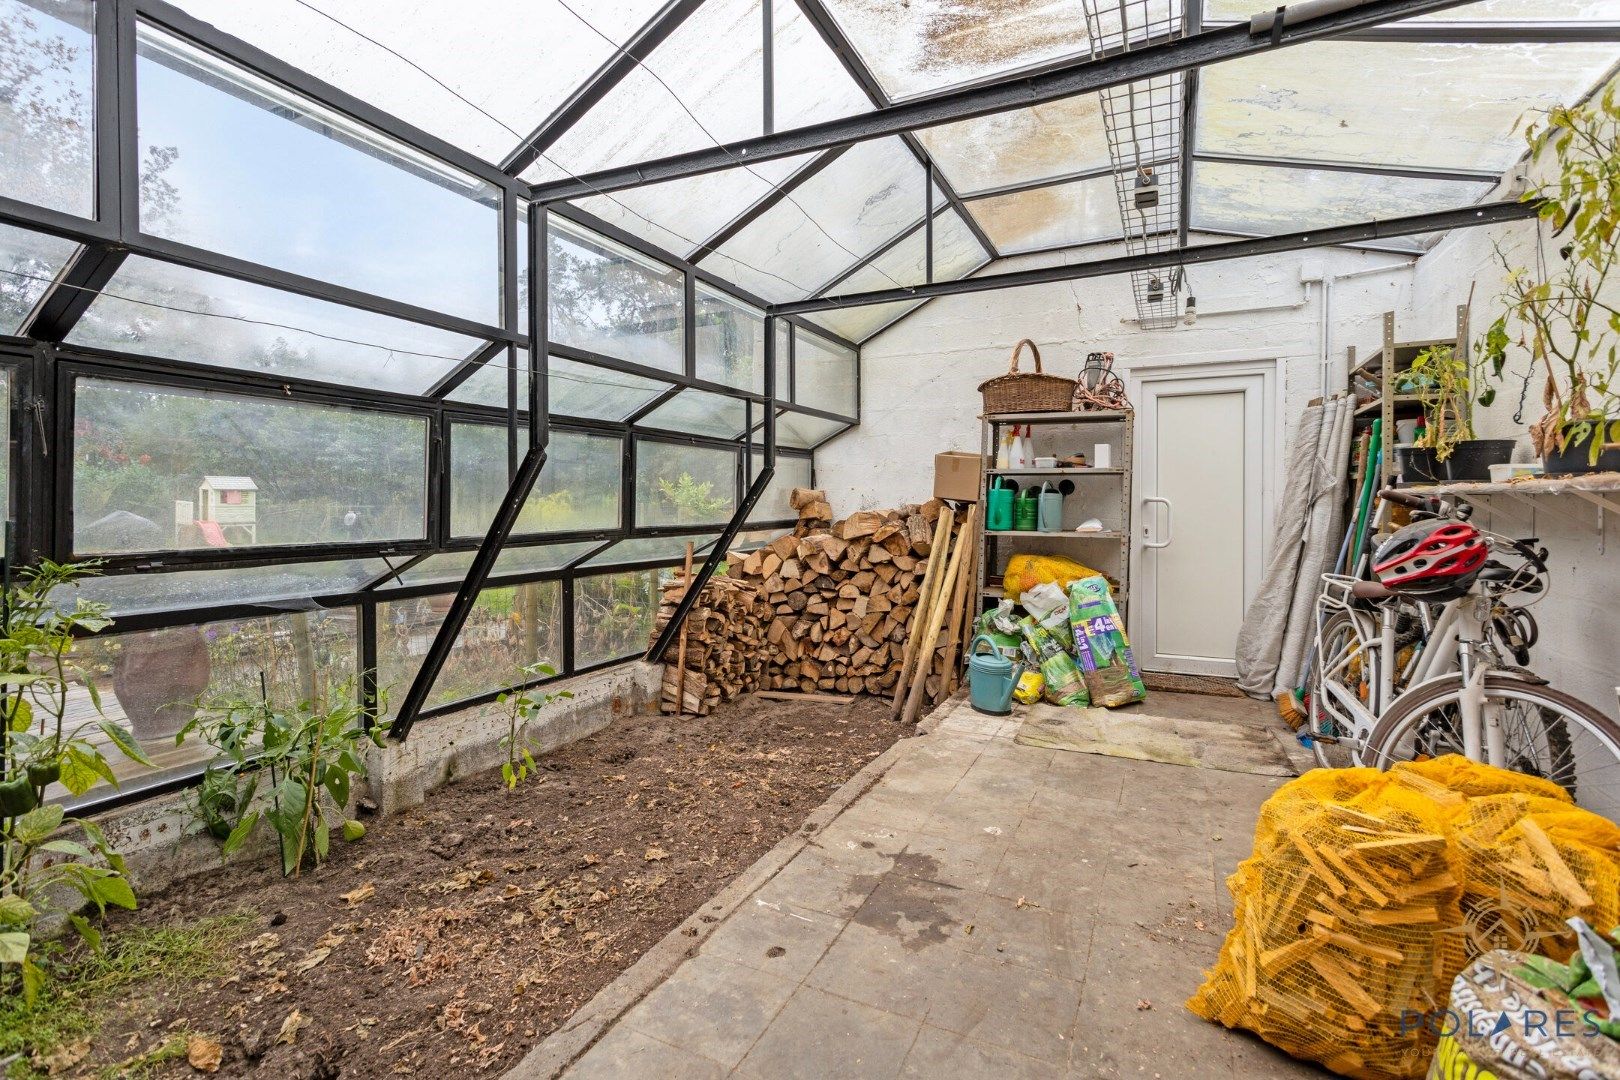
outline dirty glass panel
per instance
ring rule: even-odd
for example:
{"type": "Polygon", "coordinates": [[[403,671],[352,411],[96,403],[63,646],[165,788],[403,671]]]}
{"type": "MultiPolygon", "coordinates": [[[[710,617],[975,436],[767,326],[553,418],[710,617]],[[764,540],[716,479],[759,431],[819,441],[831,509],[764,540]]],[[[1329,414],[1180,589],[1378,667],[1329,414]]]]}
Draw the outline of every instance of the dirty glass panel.
{"type": "MultiPolygon", "coordinates": [[[[513,529],[513,535],[618,527],[619,521],[619,496],[622,460],[622,441],[616,437],[553,429],[548,446],[546,462],[513,529]]],[[[497,425],[457,423],[452,426],[450,456],[452,536],[484,535],[509,486],[506,428],[497,425]]]]}
{"type": "Polygon", "coordinates": [[[668,383],[552,356],[548,367],[549,409],[554,414],[613,421],[623,421],[669,388],[668,383]]]}
{"type": "Polygon", "coordinates": [[[926,177],[921,165],[900,140],[891,138],[857,144],[703,261],[703,265],[769,300],[801,299],[923,216],[926,177]]]}
{"type": "Polygon", "coordinates": [[[696,289],[694,318],[696,322],[696,378],[762,393],[764,384],[764,314],[756,308],[700,285],[696,289]]]}
{"type": "MultiPolygon", "coordinates": [[[[789,504],[789,495],[794,487],[812,487],[812,463],[810,457],[777,453],[774,474],[746,519],[749,523],[764,521],[793,521],[797,514],[789,504]]],[[[753,475],[763,468],[763,449],[756,446],[751,454],[753,475]]]]}
{"type": "MultiPolygon", "coordinates": [[[[920,228],[900,243],[835,287],[833,294],[851,294],[894,287],[887,283],[895,279],[907,285],[925,281],[926,237],[920,228]]],[[[988,255],[958,214],[951,210],[936,217],[934,243],[935,281],[952,280],[965,276],[988,260],[988,255]]],[[[848,339],[860,341],[916,306],[918,302],[902,302],[826,311],[808,317],[848,339]]]]}
{"type": "Polygon", "coordinates": [[[790,360],[793,325],[783,318],[776,321],[775,372],[774,400],[791,400],[791,365],[790,360]]]}
{"type": "MultiPolygon", "coordinates": [[[[568,543],[530,546],[507,546],[502,550],[491,573],[492,578],[544,573],[561,569],[580,556],[601,546],[603,541],[589,540],[568,543]]],[[[378,590],[385,593],[395,587],[442,583],[456,584],[464,579],[476,553],[472,550],[434,554],[410,567],[378,590]]]]}
{"type": "Polygon", "coordinates": [[[691,542],[698,553],[712,544],[720,536],[718,532],[706,531],[654,537],[642,537],[622,540],[582,563],[582,567],[599,567],[666,559],[682,562],[686,543],[691,542]]]}
{"type": "Polygon", "coordinates": [[[725,524],[736,508],[739,452],[718,447],[677,444],[639,438],[636,442],[635,518],[637,526],[657,526],[725,524]]]}
{"type": "MultiPolygon", "coordinates": [[[[1195,164],[1191,221],[1192,228],[1270,234],[1462,207],[1478,201],[1492,188],[1490,184],[1418,179],[1345,172],[1290,169],[1199,161],[1195,164]]],[[[1385,244],[1418,247],[1411,238],[1392,238],[1385,244]]]]}
{"type": "Polygon", "coordinates": [[[0,454],[0,500],[9,515],[15,503],[11,485],[11,440],[10,419],[12,409],[11,392],[11,381],[9,371],[0,368],[0,411],[0,454]]]}
{"type": "Polygon", "coordinates": [[[530,263],[529,202],[519,198],[516,202],[517,263],[516,268],[518,283],[518,311],[517,330],[526,335],[529,331],[529,317],[531,276],[530,263]]]}
{"type": "Polygon", "coordinates": [[[1348,162],[1505,171],[1526,150],[1522,133],[1514,125],[1531,111],[1582,97],[1609,69],[1616,59],[1613,44],[1463,44],[1329,41],[1308,44],[1212,66],[1203,71],[1197,115],[1198,150],[1348,162]],[[1346,78],[1323,78],[1323,72],[1345,72],[1346,78]]]}
{"type": "Polygon", "coordinates": [[[0,333],[15,334],[49,285],[60,273],[78,247],[73,242],[0,224],[0,333]]]}
{"type": "Polygon", "coordinates": [[[624,42],[662,6],[660,0],[592,0],[585,5],[545,0],[488,0],[452,8],[439,4],[400,4],[392,0],[347,0],[332,10],[352,31],[304,5],[233,0],[184,0],[178,6],[261,49],[404,120],[493,163],[502,158],[614,52],[614,42],[624,42]],[[579,12],[590,25],[567,9],[579,12]]]}
{"type": "Polygon", "coordinates": [[[140,147],[140,225],[145,232],[492,325],[500,323],[500,189],[409,149],[353,121],[144,24],[139,29],[137,68],[140,147]]]}
{"type": "Polygon", "coordinates": [[[83,378],[77,382],[72,453],[73,549],[81,555],[180,549],[224,549],[278,545],[422,539],[426,534],[426,455],[428,424],[423,417],[83,378]]]}
{"type": "MultiPolygon", "coordinates": [[[[1416,22],[1489,22],[1494,21],[1533,22],[1597,22],[1614,21],[1616,14],[1611,0],[1481,0],[1452,9],[1403,21],[1416,22]]],[[[1247,21],[1254,13],[1276,9],[1259,0],[1205,0],[1205,21],[1247,21]]]]}
{"type": "Polygon", "coordinates": [[[272,288],[138,256],[129,256],[66,338],[69,343],[288,377],[347,384],[409,394],[422,394],[485,344],[479,339],[272,288]]]}
{"type": "Polygon", "coordinates": [[[679,372],[683,367],[684,286],[682,273],[553,216],[549,227],[549,298],[550,340],[663,370],[679,372]]]}
{"type": "Polygon", "coordinates": [[[574,658],[576,667],[581,668],[643,653],[647,649],[661,595],[660,584],[671,574],[667,569],[613,573],[576,579],[574,590],[574,658]]]}
{"type": "Polygon", "coordinates": [[[1084,5],[1070,0],[1027,0],[1015,4],[999,0],[916,0],[900,6],[889,0],[829,0],[827,6],[891,98],[907,97],[968,82],[1086,51],[1087,31],[1084,5]]]}
{"type": "Polygon", "coordinates": [[[986,234],[1002,255],[1040,250],[1121,237],[1124,231],[1114,181],[1109,175],[1097,178],[971,201],[966,205],[986,234]]]}
{"type": "MultiPolygon", "coordinates": [[[[196,704],[260,696],[262,672],[272,703],[287,705],[318,696],[352,695],[357,691],[358,615],[352,607],[199,624],[121,634],[104,634],[83,638],[70,656],[68,715],[82,722],[92,720],[98,712],[87,685],[92,683],[99,694],[102,714],[130,730],[154,765],[153,769],[129,761],[108,744],[103,749],[121,783],[138,777],[144,782],[197,770],[214,752],[194,737],[176,745],[175,734],[200,711],[196,704]]],[[[96,798],[108,791],[100,785],[83,798],[96,798]]]]}
{"type": "Polygon", "coordinates": [[[826,439],[852,426],[850,423],[784,410],[778,416],[776,422],[777,445],[793,449],[810,449],[826,439]]]}
{"type": "Polygon", "coordinates": [[[688,388],[662,404],[637,422],[636,426],[730,439],[740,438],[748,427],[746,403],[741,399],[688,388]]]}
{"type": "Polygon", "coordinates": [[[1091,94],[922,130],[916,133],[942,171],[962,194],[1076,173],[1111,165],[1099,96],[1091,94]]]}
{"type": "Polygon", "coordinates": [[[856,352],[801,329],[797,336],[795,357],[796,371],[796,403],[840,415],[853,417],[858,413],[856,352]]]}
{"type": "Polygon", "coordinates": [[[871,100],[853,79],[816,29],[804,16],[796,0],[774,0],[773,13],[774,45],[774,101],[776,130],[785,130],[819,121],[848,116],[870,111],[873,107],[871,100]]]}
{"type": "MultiPolygon", "coordinates": [[[[503,348],[444,396],[447,400],[486,405],[504,410],[508,404],[508,351],[503,348]]],[[[518,406],[520,411],[527,412],[528,394],[528,350],[520,350],[518,364],[519,373],[518,406]]]]}
{"type": "Polygon", "coordinates": [[[389,569],[387,561],[378,558],[284,564],[269,566],[97,576],[85,579],[75,592],[87,600],[109,604],[113,617],[232,604],[284,604],[288,611],[313,609],[318,606],[314,598],[345,595],[357,591],[389,569]]]}
{"type": "MultiPolygon", "coordinates": [[[[481,590],[423,707],[432,708],[530,681],[522,667],[544,661],[560,669],[562,653],[561,585],[557,580],[481,590]]],[[[394,716],[396,704],[403,700],[453,600],[453,591],[431,596],[381,601],[377,611],[378,685],[386,706],[384,715],[394,716]]]]}
{"type": "Polygon", "coordinates": [[[87,0],[0,0],[0,148],[0,195],[83,217],[94,217],[93,5],[87,0]]]}

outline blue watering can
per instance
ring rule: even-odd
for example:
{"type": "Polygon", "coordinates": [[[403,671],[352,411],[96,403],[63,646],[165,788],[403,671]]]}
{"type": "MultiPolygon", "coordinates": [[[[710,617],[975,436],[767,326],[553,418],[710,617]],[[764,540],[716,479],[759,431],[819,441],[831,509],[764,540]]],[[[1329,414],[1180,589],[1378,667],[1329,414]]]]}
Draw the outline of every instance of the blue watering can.
{"type": "Polygon", "coordinates": [[[971,642],[968,656],[970,701],[976,711],[992,715],[1006,715],[1010,713],[1013,693],[1025,669],[1022,663],[1015,663],[1000,653],[989,638],[981,634],[971,642]],[[989,651],[980,650],[981,644],[989,651]]]}

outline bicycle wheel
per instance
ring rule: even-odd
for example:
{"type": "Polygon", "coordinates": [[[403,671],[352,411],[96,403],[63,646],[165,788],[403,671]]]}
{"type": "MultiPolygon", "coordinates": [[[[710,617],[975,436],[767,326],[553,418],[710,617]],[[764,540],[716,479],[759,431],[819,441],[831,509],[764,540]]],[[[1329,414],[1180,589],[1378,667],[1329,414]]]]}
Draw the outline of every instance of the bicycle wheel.
{"type": "Polygon", "coordinates": [[[1356,746],[1350,739],[1354,730],[1350,715],[1328,689],[1329,682],[1345,688],[1362,703],[1367,702],[1373,684],[1372,663],[1374,652],[1368,649],[1364,623],[1349,611],[1338,610],[1323,623],[1316,640],[1316,650],[1311,672],[1305,734],[1309,735],[1313,753],[1321,767],[1340,767],[1356,763],[1356,746]]]}
{"type": "MultiPolygon", "coordinates": [[[[1613,819],[1620,819],[1620,725],[1580,700],[1546,686],[1506,675],[1487,675],[1484,689],[1486,710],[1495,710],[1504,730],[1508,768],[1547,779],[1565,788],[1579,805],[1613,819]]],[[[1398,697],[1376,724],[1365,754],[1365,763],[1383,768],[1397,762],[1463,752],[1458,701],[1464,685],[1460,673],[1423,684],[1398,697]]]]}

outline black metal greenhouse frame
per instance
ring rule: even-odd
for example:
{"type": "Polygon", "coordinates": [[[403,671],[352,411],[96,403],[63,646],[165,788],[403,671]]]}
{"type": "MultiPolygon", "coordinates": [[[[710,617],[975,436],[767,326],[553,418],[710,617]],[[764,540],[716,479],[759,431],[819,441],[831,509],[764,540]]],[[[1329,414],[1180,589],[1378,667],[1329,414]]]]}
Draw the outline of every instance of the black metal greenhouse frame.
{"type": "MultiPolygon", "coordinates": [[[[1051,101],[1162,74],[1188,72],[1180,169],[1235,157],[1195,151],[1192,128],[1198,67],[1331,36],[1370,41],[1620,41],[1620,24],[1551,26],[1410,23],[1399,21],[1458,6],[1467,0],[1371,0],[1254,34],[1245,23],[1205,29],[1199,0],[1185,0],[1180,32],[1092,58],[1051,62],[944,92],[894,102],[820,0],[798,0],[800,9],[874,105],[869,113],[780,132],[774,122],[770,4],[763,5],[761,136],[531,187],[517,178],[701,7],[702,0],[670,0],[497,167],[158,0],[95,0],[95,217],[86,219],[0,196],[0,222],[81,244],[14,338],[0,337],[0,366],[12,381],[14,507],[19,561],[72,558],[72,440],[75,379],[93,376],[160,387],[329,404],[420,417],[427,426],[426,536],[393,542],[144,553],[107,559],[107,572],[123,574],[239,568],[362,557],[383,559],[390,569],[352,591],[285,602],[217,604],[121,617],[120,632],[343,605],[359,611],[358,664],[367,701],[375,704],[379,602],[445,593],[449,580],[405,585],[401,576],[434,552],[473,552],[471,565],[391,728],[402,739],[417,719],[490,700],[499,690],[430,709],[424,705],[474,601],[485,588],[558,580],[564,629],[559,679],[623,661],[576,666],[572,638],[574,583],[583,575],[668,567],[669,557],[584,569],[587,562],[621,539],[719,532],[697,576],[706,582],[742,528],[787,524],[747,520],[777,466],[777,416],[790,412],[843,425],[859,423],[860,346],[803,319],[811,312],[1127,272],[1141,264],[1192,263],[1504,221],[1534,212],[1523,204],[1501,204],[1188,248],[1188,183],[1183,183],[1177,250],[1008,274],[971,276],[1001,255],[966,206],[972,199],[1068,182],[1080,174],[963,195],[950,187],[914,133],[917,129],[1051,101]],[[135,51],[137,24],[150,23],[499,189],[502,230],[501,325],[490,325],[144,233],[138,219],[135,51]],[[74,325],[132,254],[478,338],[483,344],[421,396],[211,367],[179,358],[139,356],[63,344],[74,325]],[[898,136],[925,170],[924,204],[913,223],[799,301],[774,304],[696,265],[859,141],[898,136]],[[684,281],[683,371],[662,371],[548,340],[547,288],[530,288],[527,334],[519,332],[518,244],[527,242],[532,281],[544,285],[551,214],[670,267],[684,281]],[[563,201],[809,152],[814,158],[687,253],[672,253],[563,201]],[[622,441],[619,527],[516,537],[510,531],[545,461],[550,431],[612,434],[622,441]],[[644,526],[635,521],[635,457],[640,440],[724,448],[736,454],[735,513],[713,525],[644,526]],[[754,307],[764,318],[764,385],[759,391],[702,381],[696,374],[695,288],[700,284],[754,307]],[[503,425],[507,432],[509,488],[485,537],[451,536],[449,454],[456,423],[503,425]],[[547,400],[549,357],[554,356],[666,382],[670,388],[619,423],[551,414],[547,400]],[[857,408],[848,416],[795,405],[797,340],[802,330],[854,351],[857,408]],[[742,400],[747,426],[733,439],[657,430],[642,422],[655,408],[687,389],[742,400]],[[921,229],[925,243],[925,282],[915,287],[838,295],[835,289],[921,229]],[[975,235],[987,257],[960,281],[934,279],[934,220],[953,210],[975,235]],[[588,542],[592,547],[548,571],[502,576],[493,572],[503,547],[588,542]],[[508,375],[506,408],[448,400],[448,394],[503,351],[508,375]],[[777,322],[790,324],[785,387],[777,387],[777,322]],[[529,390],[524,398],[517,361],[527,351],[529,390]]],[[[1397,169],[1244,156],[1242,163],[1493,181],[1495,176],[1465,170],[1397,169]]],[[[189,782],[177,776],[100,799],[97,806],[129,801],[189,782]]],[[[647,655],[659,658],[697,592],[691,589],[647,655]]]]}

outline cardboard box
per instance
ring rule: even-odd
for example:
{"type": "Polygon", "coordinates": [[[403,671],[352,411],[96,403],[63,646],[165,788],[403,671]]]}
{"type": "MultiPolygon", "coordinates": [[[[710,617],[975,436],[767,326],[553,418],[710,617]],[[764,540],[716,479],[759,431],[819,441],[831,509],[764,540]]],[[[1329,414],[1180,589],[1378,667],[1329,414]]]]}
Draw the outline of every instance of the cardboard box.
{"type": "Polygon", "coordinates": [[[962,452],[946,452],[935,455],[935,467],[934,498],[972,502],[977,502],[980,497],[980,486],[983,463],[982,455],[962,452]]]}

